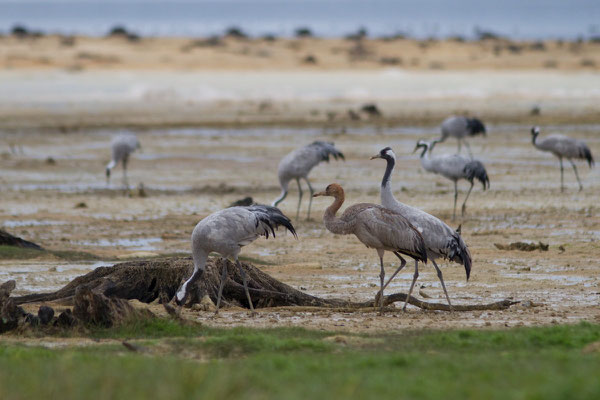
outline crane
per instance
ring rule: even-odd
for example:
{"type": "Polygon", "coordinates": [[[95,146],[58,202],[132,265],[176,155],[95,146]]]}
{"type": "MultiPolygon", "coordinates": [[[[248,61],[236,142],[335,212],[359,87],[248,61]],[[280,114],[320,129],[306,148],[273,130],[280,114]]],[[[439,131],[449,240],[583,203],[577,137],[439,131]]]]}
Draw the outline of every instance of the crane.
{"type": "Polygon", "coordinates": [[[126,188],[128,187],[127,172],[127,165],[130,154],[141,147],[137,137],[133,134],[124,134],[114,137],[111,143],[112,155],[111,161],[106,165],[106,174],[107,184],[109,184],[111,171],[121,161],[123,168],[123,182],[126,188]]]}
{"type": "MultiPolygon", "coordinates": [[[[188,287],[203,275],[208,255],[212,252],[217,252],[223,257],[232,259],[237,265],[242,276],[245,292],[252,314],[254,310],[248,288],[246,275],[238,259],[241,248],[253,242],[260,236],[268,238],[271,233],[275,238],[275,231],[279,226],[283,226],[297,238],[295,230],[291,222],[278,208],[265,205],[251,205],[226,208],[209,215],[200,221],[194,229],[191,237],[194,268],[192,275],[183,283],[176,293],[175,300],[178,305],[183,305],[188,296],[188,287]]],[[[223,264],[216,307],[216,314],[219,309],[224,285],[227,275],[227,265],[223,264]]]]}
{"type": "Polygon", "coordinates": [[[560,163],[561,181],[561,192],[564,192],[564,183],[563,158],[567,158],[572,166],[581,191],[583,187],[580,180],[576,166],[572,159],[586,159],[590,168],[594,167],[594,160],[591,151],[585,142],[562,135],[558,134],[549,135],[544,138],[537,140],[540,130],[538,126],[534,126],[531,130],[532,139],[532,143],[538,150],[550,152],[558,158],[560,163]]]}
{"type": "Polygon", "coordinates": [[[489,186],[489,179],[485,168],[482,162],[478,160],[466,158],[459,155],[430,156],[432,144],[423,140],[417,142],[414,152],[423,147],[423,150],[420,156],[422,166],[427,171],[439,174],[454,182],[454,202],[453,215],[452,219],[454,220],[456,216],[456,205],[458,193],[457,183],[461,178],[469,181],[471,185],[466,196],[461,209],[461,215],[464,215],[466,208],[466,203],[474,185],[474,179],[479,180],[482,184],[485,191],[489,186]]]}
{"type": "MultiPolygon", "coordinates": [[[[449,136],[456,138],[458,141],[458,154],[461,150],[461,144],[464,139],[470,136],[475,136],[479,134],[486,135],[486,129],[482,121],[476,118],[470,118],[463,116],[450,116],[443,121],[441,125],[441,137],[432,142],[431,151],[437,143],[445,141],[449,136]]],[[[464,142],[471,157],[472,155],[470,147],[466,139],[464,142]]]]}
{"type": "MultiPolygon", "coordinates": [[[[395,154],[390,147],[386,147],[370,159],[383,159],[387,162],[386,169],[381,184],[381,205],[406,217],[411,224],[422,234],[427,252],[427,258],[433,263],[450,308],[452,305],[443,279],[443,275],[435,260],[439,258],[451,260],[464,266],[468,281],[472,265],[471,255],[460,234],[460,228],[456,231],[436,217],[424,211],[400,202],[395,198],[391,188],[391,175],[394,169],[396,158],[395,154]]],[[[418,262],[415,258],[415,272],[413,278],[412,288],[418,276],[418,262]]],[[[391,282],[392,276],[384,286],[384,288],[391,282]]]]}
{"type": "Polygon", "coordinates": [[[323,161],[329,162],[330,156],[344,160],[344,155],[336,148],[332,142],[314,141],[313,143],[295,150],[283,157],[278,166],[278,174],[280,185],[282,191],[279,197],[273,201],[272,206],[276,206],[285,199],[288,193],[288,187],[289,183],[292,179],[296,180],[298,187],[299,195],[296,219],[298,221],[300,207],[303,193],[299,179],[304,179],[309,189],[310,193],[307,220],[310,219],[310,213],[314,191],[307,176],[314,167],[323,161]]]}
{"type": "MultiPolygon", "coordinates": [[[[334,183],[327,186],[325,191],[314,194],[314,197],[321,196],[332,196],[336,200],[326,209],[323,219],[326,228],[331,232],[337,234],[354,234],[367,248],[373,248],[377,251],[380,261],[380,290],[375,300],[379,299],[380,313],[383,313],[383,295],[385,274],[383,260],[384,252],[389,251],[395,254],[399,259],[401,263],[393,276],[407,264],[402,255],[406,255],[418,261],[427,262],[427,255],[423,237],[419,231],[401,214],[378,205],[369,203],[359,203],[348,207],[340,217],[335,216],[345,200],[344,189],[338,184],[334,183]]],[[[409,291],[413,292],[414,280],[409,291]]]]}

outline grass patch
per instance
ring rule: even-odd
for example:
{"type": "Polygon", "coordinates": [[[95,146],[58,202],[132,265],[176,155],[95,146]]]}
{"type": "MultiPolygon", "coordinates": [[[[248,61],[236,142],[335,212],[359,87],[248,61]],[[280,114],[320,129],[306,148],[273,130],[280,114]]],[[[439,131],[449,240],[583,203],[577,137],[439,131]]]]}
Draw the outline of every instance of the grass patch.
{"type": "Polygon", "coordinates": [[[92,332],[95,337],[142,338],[141,345],[149,350],[144,353],[132,353],[118,346],[93,346],[88,348],[55,350],[25,346],[0,344],[0,399],[49,398],[124,399],[131,400],[153,398],[186,399],[191,398],[298,399],[317,398],[340,399],[356,398],[433,399],[579,399],[600,398],[600,354],[581,352],[587,344],[600,340],[600,325],[582,323],[577,325],[511,329],[497,331],[469,330],[405,332],[380,335],[351,335],[366,340],[360,345],[341,345],[322,339],[335,333],[296,328],[251,329],[247,328],[224,329],[193,325],[182,326],[168,320],[157,319],[92,332]]]}

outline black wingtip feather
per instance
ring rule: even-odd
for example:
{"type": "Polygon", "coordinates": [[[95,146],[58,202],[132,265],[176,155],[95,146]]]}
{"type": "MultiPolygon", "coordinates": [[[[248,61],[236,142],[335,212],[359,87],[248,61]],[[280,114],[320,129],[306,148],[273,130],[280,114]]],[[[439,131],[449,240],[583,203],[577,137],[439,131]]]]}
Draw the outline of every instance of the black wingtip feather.
{"type": "Polygon", "coordinates": [[[481,162],[477,160],[473,160],[466,165],[463,172],[465,173],[468,180],[472,182],[474,178],[481,182],[483,186],[483,190],[489,189],[490,185],[490,181],[484,166],[481,162]]]}

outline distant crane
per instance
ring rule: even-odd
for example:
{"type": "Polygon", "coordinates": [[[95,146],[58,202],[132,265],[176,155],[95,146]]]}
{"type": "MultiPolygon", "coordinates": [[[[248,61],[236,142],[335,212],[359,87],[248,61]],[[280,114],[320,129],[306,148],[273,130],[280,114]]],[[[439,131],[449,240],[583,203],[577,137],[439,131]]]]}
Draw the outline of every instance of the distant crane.
{"type": "MultiPolygon", "coordinates": [[[[245,292],[251,311],[254,312],[253,304],[249,293],[246,275],[240,264],[238,257],[242,247],[251,243],[260,236],[268,238],[271,233],[275,238],[275,231],[279,226],[283,226],[297,238],[295,230],[291,222],[278,208],[264,205],[230,207],[216,212],[206,217],[199,222],[194,229],[191,237],[192,241],[192,252],[194,264],[194,269],[192,274],[176,292],[175,300],[178,305],[183,305],[188,296],[188,287],[203,275],[208,255],[212,252],[217,252],[222,256],[233,260],[237,265],[242,276],[245,292]]],[[[225,281],[227,277],[227,267],[224,263],[221,277],[216,307],[216,313],[218,313],[225,281]]]]}
{"type": "MultiPolygon", "coordinates": [[[[422,234],[427,252],[427,258],[433,263],[450,308],[452,306],[443,278],[442,272],[434,260],[438,258],[448,259],[464,266],[468,280],[470,276],[472,261],[470,253],[460,234],[460,229],[455,231],[442,221],[434,216],[417,208],[401,203],[394,197],[391,187],[391,175],[394,169],[396,158],[395,154],[390,147],[386,147],[370,159],[384,159],[388,163],[381,183],[381,203],[384,207],[401,214],[422,234]]],[[[415,272],[408,296],[410,296],[418,275],[418,261],[415,259],[415,272]]],[[[384,290],[394,277],[393,275],[384,286],[384,290]]]]}
{"type": "Polygon", "coordinates": [[[422,166],[427,171],[439,174],[454,182],[454,202],[453,215],[452,219],[454,220],[456,216],[456,205],[458,193],[457,183],[461,178],[469,181],[471,185],[463,203],[461,215],[464,216],[466,208],[466,203],[474,185],[473,179],[478,179],[482,184],[485,191],[489,186],[489,179],[484,166],[479,160],[466,158],[459,155],[448,155],[432,157],[430,154],[432,145],[424,140],[419,140],[414,151],[424,148],[420,156],[422,166]]]}
{"type": "Polygon", "coordinates": [[[559,159],[561,176],[561,192],[564,191],[564,175],[562,158],[566,158],[572,166],[581,191],[583,187],[580,180],[576,166],[572,160],[573,158],[578,159],[583,159],[587,160],[589,167],[592,168],[594,164],[594,160],[591,151],[585,142],[562,135],[556,134],[549,135],[542,139],[536,140],[540,132],[539,127],[535,126],[531,128],[532,141],[533,145],[540,150],[551,152],[559,159]]]}
{"type": "Polygon", "coordinates": [[[114,137],[111,143],[112,155],[111,161],[106,165],[106,174],[107,184],[109,184],[111,171],[120,161],[123,167],[123,182],[125,187],[129,187],[127,177],[127,165],[130,154],[141,147],[137,137],[133,134],[124,134],[114,137]]]}
{"type": "Polygon", "coordinates": [[[273,201],[272,206],[276,206],[285,199],[288,193],[288,187],[289,183],[293,178],[297,182],[299,193],[299,197],[296,218],[298,221],[300,207],[303,194],[300,182],[300,178],[305,180],[310,192],[310,196],[307,216],[307,220],[310,219],[310,213],[314,191],[307,177],[311,170],[322,161],[329,162],[330,156],[344,160],[344,155],[330,142],[316,141],[308,145],[297,149],[284,156],[280,162],[278,168],[278,174],[280,185],[282,191],[279,197],[273,201]]]}
{"type": "Polygon", "coordinates": [[[369,203],[358,203],[347,208],[341,216],[337,219],[336,214],[345,200],[344,189],[338,184],[333,183],[327,186],[325,191],[314,194],[314,197],[321,196],[332,196],[335,200],[326,210],[323,218],[326,228],[331,232],[337,234],[354,234],[366,247],[376,249],[380,260],[381,269],[380,274],[380,291],[375,299],[379,299],[380,313],[383,313],[383,298],[385,271],[384,272],[383,257],[385,251],[393,252],[399,259],[401,264],[392,277],[405,266],[406,262],[401,254],[408,256],[418,261],[427,262],[427,256],[425,244],[421,233],[401,214],[378,205],[369,203]]]}
{"type": "MultiPolygon", "coordinates": [[[[482,121],[476,118],[470,118],[463,116],[451,116],[444,120],[441,125],[441,137],[432,142],[431,151],[437,143],[444,142],[449,137],[455,137],[458,141],[458,155],[460,152],[463,139],[480,134],[486,135],[486,129],[482,121]]],[[[467,147],[469,155],[472,157],[471,149],[466,139],[464,142],[467,147]]]]}

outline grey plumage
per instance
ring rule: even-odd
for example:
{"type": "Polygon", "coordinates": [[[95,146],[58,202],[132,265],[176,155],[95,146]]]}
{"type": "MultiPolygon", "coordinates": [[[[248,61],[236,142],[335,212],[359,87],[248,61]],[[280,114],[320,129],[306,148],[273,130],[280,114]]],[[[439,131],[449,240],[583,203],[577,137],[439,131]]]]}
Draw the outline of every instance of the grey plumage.
{"type": "Polygon", "coordinates": [[[564,172],[562,159],[566,157],[571,164],[578,182],[580,192],[583,188],[576,167],[572,159],[579,159],[586,160],[591,169],[594,165],[594,160],[591,151],[585,142],[562,135],[558,134],[549,135],[541,139],[537,139],[540,132],[539,127],[535,126],[531,129],[533,145],[540,150],[550,152],[558,158],[560,163],[561,179],[561,191],[564,191],[564,172]]]}
{"type": "MultiPolygon", "coordinates": [[[[461,144],[464,139],[474,135],[483,134],[485,137],[486,131],[485,125],[477,118],[470,118],[463,116],[451,116],[444,120],[441,125],[441,134],[440,138],[433,141],[431,147],[431,151],[437,143],[444,142],[449,137],[453,137],[457,139],[458,143],[458,154],[461,150],[461,144]]],[[[464,142],[467,147],[469,154],[472,155],[470,147],[467,141],[464,142]]]]}
{"type": "MultiPolygon", "coordinates": [[[[394,196],[391,187],[391,177],[395,164],[396,156],[391,148],[386,147],[370,159],[382,158],[387,162],[386,168],[381,185],[381,204],[385,207],[402,215],[422,234],[427,253],[427,258],[432,261],[448,302],[451,307],[450,299],[447,292],[442,273],[435,261],[439,258],[451,260],[464,266],[468,281],[472,265],[471,255],[459,232],[455,231],[438,218],[419,209],[399,202],[394,196]]],[[[415,271],[409,293],[409,297],[418,276],[418,261],[415,259],[415,271]]],[[[394,276],[383,286],[385,288],[394,276]]]]}
{"type": "MultiPolygon", "coordinates": [[[[234,260],[238,267],[242,276],[249,307],[253,310],[253,306],[247,285],[246,275],[238,261],[238,256],[242,247],[251,243],[260,236],[267,238],[271,235],[275,238],[275,230],[280,226],[284,227],[297,237],[295,230],[291,222],[278,208],[264,205],[255,205],[243,207],[231,207],[216,212],[206,217],[197,224],[192,233],[192,252],[194,263],[194,270],[191,276],[183,284],[176,293],[175,300],[180,305],[184,303],[188,295],[187,290],[190,284],[194,282],[202,276],[208,256],[212,252],[217,252],[222,256],[234,260]]],[[[224,264],[217,301],[217,313],[219,308],[222,291],[227,272],[224,264]]]]}
{"type": "Polygon", "coordinates": [[[107,184],[109,183],[111,171],[121,161],[123,168],[123,182],[126,187],[128,187],[127,174],[127,165],[130,154],[141,147],[137,137],[133,134],[122,134],[124,135],[119,135],[113,138],[111,145],[112,155],[111,160],[106,167],[106,174],[107,184]]]}
{"type": "Polygon", "coordinates": [[[279,197],[271,205],[276,206],[285,199],[288,193],[288,184],[294,178],[298,184],[299,196],[296,219],[298,218],[303,193],[300,182],[300,178],[305,180],[310,192],[309,204],[308,208],[307,219],[310,219],[310,213],[314,191],[308,179],[308,175],[312,169],[321,162],[329,162],[331,155],[335,160],[340,159],[344,160],[344,155],[330,142],[316,141],[308,145],[297,149],[284,156],[280,162],[278,168],[278,175],[280,186],[282,191],[279,197]]]}
{"type": "Polygon", "coordinates": [[[468,180],[471,185],[462,206],[462,211],[461,215],[464,215],[466,208],[466,203],[473,187],[475,178],[483,184],[483,190],[489,189],[490,184],[486,169],[481,161],[475,159],[471,159],[457,155],[431,156],[431,144],[425,141],[421,140],[417,142],[415,150],[424,148],[420,156],[422,166],[427,171],[439,174],[454,182],[454,187],[455,191],[454,196],[453,220],[456,216],[456,204],[458,193],[457,182],[462,179],[468,180]]]}
{"type": "Polygon", "coordinates": [[[366,247],[376,249],[380,260],[381,269],[380,274],[380,289],[378,296],[381,312],[383,312],[383,297],[385,273],[383,263],[384,251],[391,251],[399,258],[401,264],[392,277],[405,266],[406,262],[401,255],[405,255],[422,262],[427,262],[427,253],[424,241],[420,232],[401,214],[378,205],[369,203],[361,203],[349,206],[338,219],[335,215],[345,200],[343,188],[337,184],[330,184],[324,192],[317,193],[313,196],[333,196],[335,201],[326,211],[323,218],[326,228],[333,233],[340,234],[354,234],[366,247]]]}

